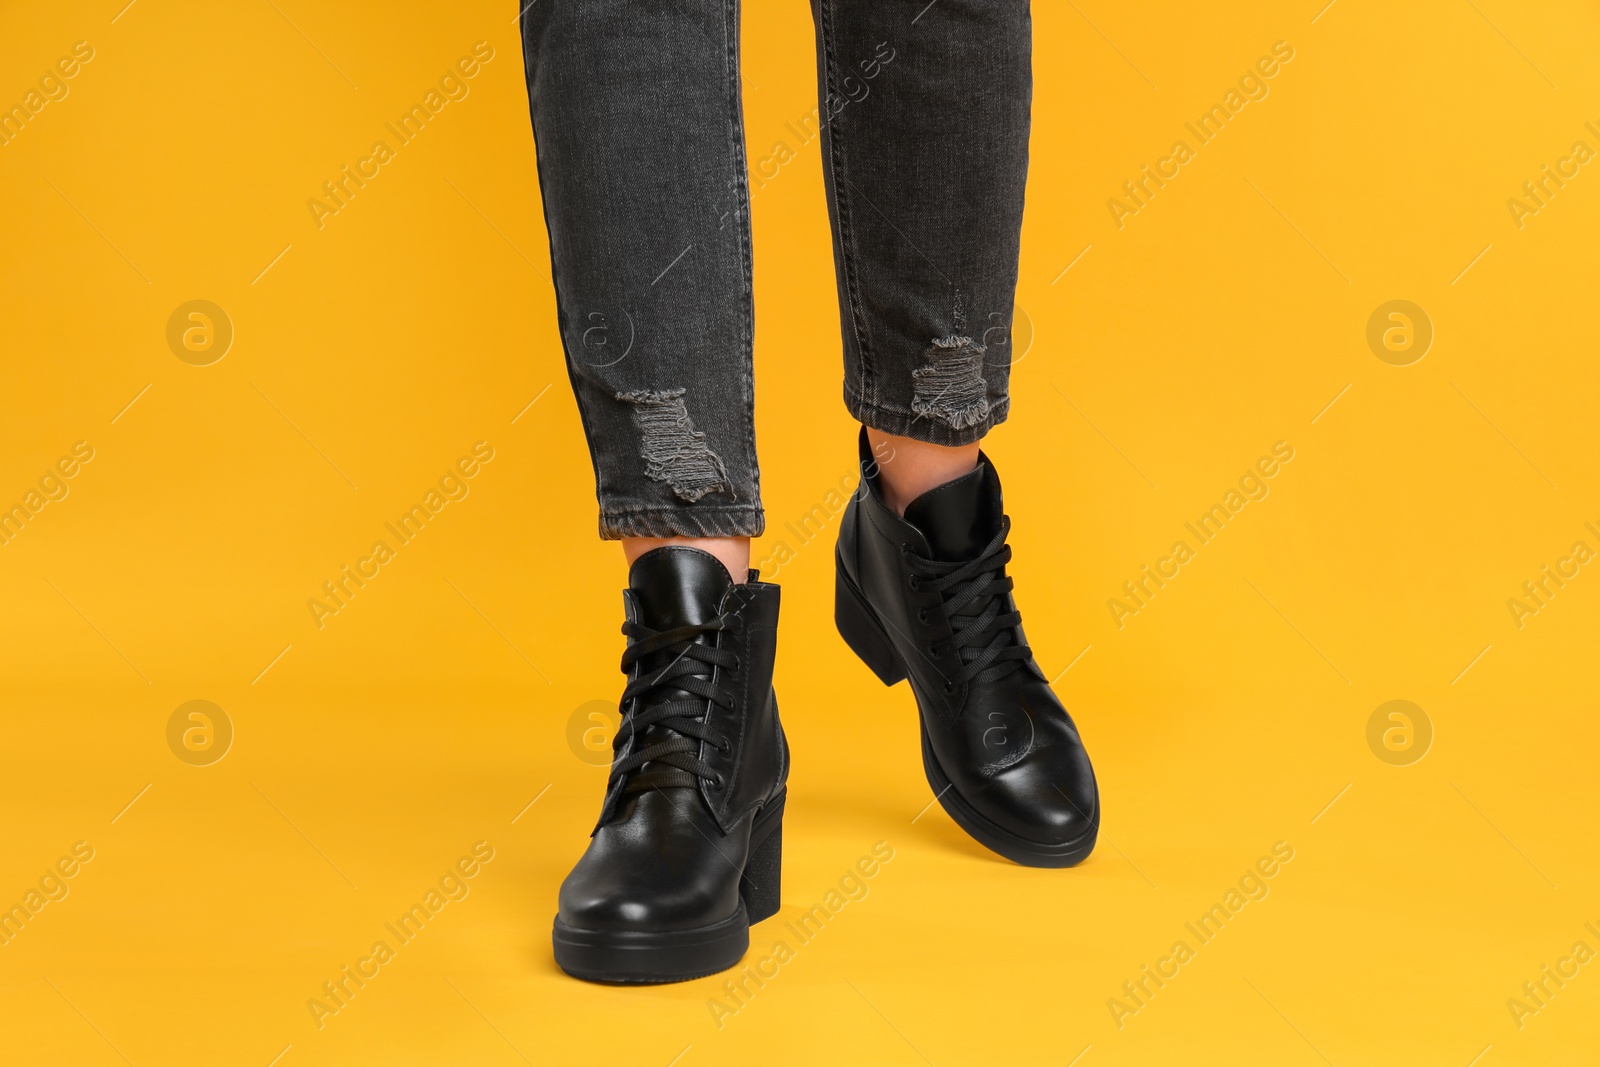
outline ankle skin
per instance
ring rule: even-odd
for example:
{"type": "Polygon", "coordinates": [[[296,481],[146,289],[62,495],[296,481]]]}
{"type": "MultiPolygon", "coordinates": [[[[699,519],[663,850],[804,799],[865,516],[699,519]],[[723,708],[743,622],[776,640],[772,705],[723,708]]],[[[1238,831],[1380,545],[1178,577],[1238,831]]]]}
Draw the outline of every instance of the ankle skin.
{"type": "Polygon", "coordinates": [[[932,444],[908,437],[893,435],[866,426],[865,431],[878,465],[878,483],[887,505],[898,515],[903,516],[908,505],[920,495],[971,472],[976,466],[980,450],[979,442],[961,446],[947,446],[932,444]]]}
{"type": "Polygon", "coordinates": [[[639,557],[653,550],[670,545],[694,548],[712,555],[724,566],[735,583],[740,584],[746,582],[750,564],[750,537],[710,538],[672,537],[665,538],[645,537],[624,537],[621,542],[627,564],[630,568],[639,557]]]}

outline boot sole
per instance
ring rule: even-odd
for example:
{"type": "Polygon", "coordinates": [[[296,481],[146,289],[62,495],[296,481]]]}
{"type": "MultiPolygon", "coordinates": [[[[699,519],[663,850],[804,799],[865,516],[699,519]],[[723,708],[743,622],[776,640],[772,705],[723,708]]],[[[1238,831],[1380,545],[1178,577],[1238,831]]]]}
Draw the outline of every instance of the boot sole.
{"type": "MultiPolygon", "coordinates": [[[[959,793],[941,767],[931,745],[924,718],[919,705],[919,725],[925,776],[941,806],[969,836],[994,852],[1021,865],[1040,868],[1064,868],[1074,866],[1090,855],[1096,843],[1099,825],[1098,810],[1090,826],[1077,838],[1058,844],[1036,842],[1010,832],[980,813],[959,793]]],[[[904,663],[873,608],[846,573],[836,554],[835,624],[843,640],[885,686],[892,686],[908,677],[904,663]]]]}
{"type": "Polygon", "coordinates": [[[736,965],[748,949],[750,926],[775,914],[780,907],[783,798],[758,814],[752,830],[752,849],[740,877],[740,905],[731,918],[703,927],[677,931],[593,930],[570,927],[557,918],[554,922],[552,940],[556,963],[567,975],[587,981],[622,984],[658,984],[685,981],[717,973],[736,965]]]}

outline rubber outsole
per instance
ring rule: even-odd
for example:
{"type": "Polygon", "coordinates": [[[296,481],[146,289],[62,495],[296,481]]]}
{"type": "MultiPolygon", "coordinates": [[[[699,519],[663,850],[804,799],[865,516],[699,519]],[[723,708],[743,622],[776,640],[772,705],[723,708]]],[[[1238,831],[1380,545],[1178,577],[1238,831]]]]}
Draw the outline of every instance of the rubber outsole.
{"type": "MultiPolygon", "coordinates": [[[[929,740],[925,721],[919,709],[919,724],[925,776],[941,806],[968,835],[992,851],[1021,865],[1042,868],[1064,868],[1076,865],[1091,853],[1097,841],[1099,823],[1098,810],[1090,826],[1078,837],[1063,843],[1042,843],[1009,832],[976,810],[954,787],[940,765],[929,740]]],[[[837,629],[848,646],[887,687],[907,678],[905,666],[873,608],[847,575],[836,555],[836,587],[835,620],[837,629]]]]}
{"type": "Polygon", "coordinates": [[[740,903],[734,915],[716,923],[694,929],[671,931],[625,930],[591,930],[567,926],[558,916],[553,923],[552,944],[557,965],[568,975],[588,981],[617,984],[660,984],[685,981],[717,973],[736,965],[748,949],[750,926],[776,913],[781,903],[782,798],[759,814],[752,830],[753,847],[740,877],[740,903]]]}

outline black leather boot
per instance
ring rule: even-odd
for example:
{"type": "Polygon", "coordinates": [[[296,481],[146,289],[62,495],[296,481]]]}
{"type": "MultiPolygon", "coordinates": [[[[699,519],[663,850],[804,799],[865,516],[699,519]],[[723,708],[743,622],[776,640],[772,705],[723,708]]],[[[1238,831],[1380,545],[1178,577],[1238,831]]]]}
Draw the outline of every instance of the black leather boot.
{"type": "Polygon", "coordinates": [[[749,925],[777,912],[780,896],[781,823],[789,758],[771,685],[779,610],[779,587],[755,580],[739,586],[715,557],[690,547],[672,546],[653,550],[634,561],[624,599],[628,645],[621,664],[628,676],[609,786],[590,845],[560,889],[553,939],[556,963],[570,975],[600,982],[655,983],[695,979],[733,966],[747,950],[749,925]]]}
{"type": "Polygon", "coordinates": [[[1094,772],[1075,726],[1032,658],[1004,569],[1012,551],[1005,543],[1010,520],[1002,514],[1000,478],[982,452],[976,470],[914,499],[902,519],[883,500],[865,430],[860,438],[861,486],[846,507],[837,550],[836,624],[845,641],[887,686],[909,677],[920,712],[924,768],[937,798],[956,823],[980,843],[1017,863],[1038,867],[1067,867],[1085,859],[1095,844],[1100,816],[1094,772]]]}

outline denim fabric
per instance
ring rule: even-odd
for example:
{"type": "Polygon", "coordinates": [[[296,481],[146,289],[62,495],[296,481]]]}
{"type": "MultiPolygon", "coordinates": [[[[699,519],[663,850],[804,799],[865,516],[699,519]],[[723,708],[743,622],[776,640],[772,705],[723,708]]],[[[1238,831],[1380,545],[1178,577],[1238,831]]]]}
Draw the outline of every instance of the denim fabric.
{"type": "MultiPolygon", "coordinates": [[[[763,528],[753,423],[751,238],[739,68],[737,0],[538,0],[522,13],[525,60],[561,335],[596,474],[601,537],[757,535],[763,528]]],[[[820,135],[834,243],[844,351],[844,400],[851,414],[870,427],[934,443],[958,446],[976,441],[1007,416],[1011,325],[1027,167],[1031,101],[1031,21],[1028,0],[812,0],[819,76],[819,111],[788,128],[800,139],[820,135]]]]}

